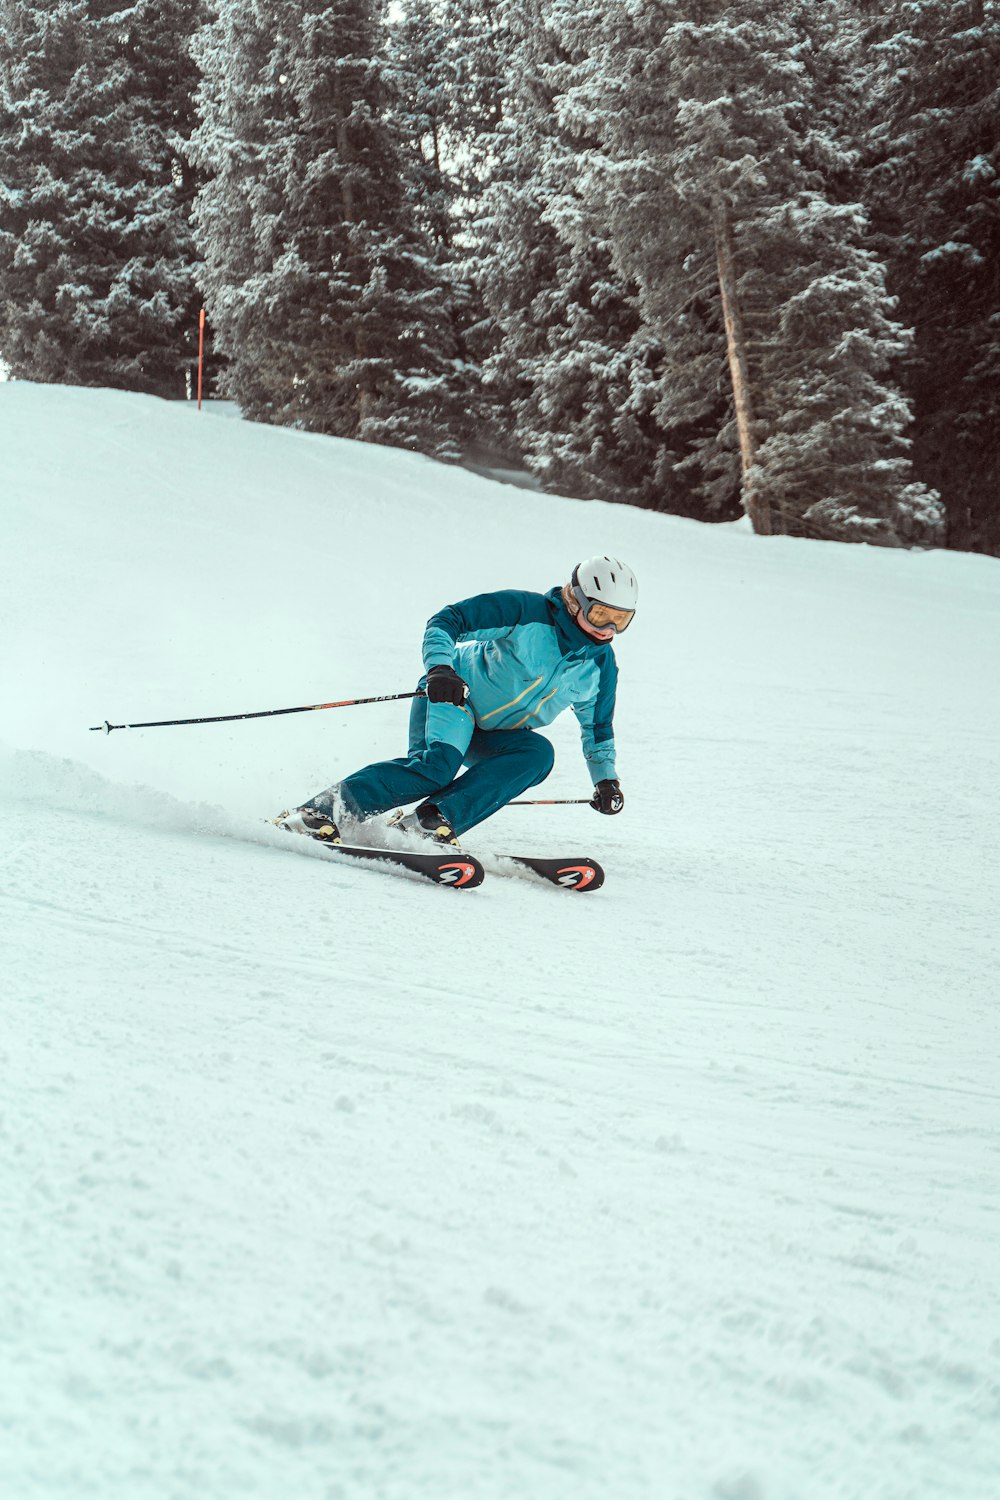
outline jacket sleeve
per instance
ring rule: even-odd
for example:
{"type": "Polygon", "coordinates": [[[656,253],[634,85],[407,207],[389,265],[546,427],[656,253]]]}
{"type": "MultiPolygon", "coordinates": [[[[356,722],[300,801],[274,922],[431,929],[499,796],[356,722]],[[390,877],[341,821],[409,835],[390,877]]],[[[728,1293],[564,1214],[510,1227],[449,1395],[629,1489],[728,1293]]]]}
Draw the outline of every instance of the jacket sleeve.
{"type": "Polygon", "coordinates": [[[426,670],[438,665],[454,665],[455,648],[459,641],[472,638],[487,639],[503,635],[514,626],[527,623],[547,623],[549,619],[545,596],[524,591],[505,590],[474,596],[443,608],[428,620],[422,643],[423,664],[426,670]]]}
{"type": "Polygon", "coordinates": [[[615,779],[617,775],[613,726],[618,672],[613,652],[609,649],[602,659],[596,692],[590,699],[572,705],[580,725],[584,756],[594,784],[604,779],[615,779]]]}

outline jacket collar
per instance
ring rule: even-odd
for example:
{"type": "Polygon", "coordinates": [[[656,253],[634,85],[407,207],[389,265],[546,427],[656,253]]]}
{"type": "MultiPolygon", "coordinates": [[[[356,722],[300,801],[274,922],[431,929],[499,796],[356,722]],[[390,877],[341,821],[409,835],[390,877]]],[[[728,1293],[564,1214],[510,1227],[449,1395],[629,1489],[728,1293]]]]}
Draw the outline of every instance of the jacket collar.
{"type": "Polygon", "coordinates": [[[545,595],[550,615],[559,637],[562,655],[576,654],[583,650],[589,655],[596,656],[612,649],[611,642],[600,642],[595,640],[580,629],[570,614],[563,600],[561,586],[556,586],[548,591],[545,595]]]}

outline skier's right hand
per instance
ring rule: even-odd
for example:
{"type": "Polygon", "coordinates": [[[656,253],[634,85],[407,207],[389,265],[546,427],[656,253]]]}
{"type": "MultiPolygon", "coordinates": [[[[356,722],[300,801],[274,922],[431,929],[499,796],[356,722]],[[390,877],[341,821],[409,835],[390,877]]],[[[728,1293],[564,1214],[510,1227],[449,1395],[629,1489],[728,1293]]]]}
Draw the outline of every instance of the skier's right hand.
{"type": "Polygon", "coordinates": [[[594,795],[590,802],[592,808],[605,815],[616,815],[622,811],[624,804],[624,797],[617,779],[603,779],[595,785],[594,795]]]}
{"type": "Polygon", "coordinates": [[[450,665],[438,665],[429,669],[427,676],[426,695],[429,703],[447,703],[457,706],[463,706],[468,687],[450,665]]]}

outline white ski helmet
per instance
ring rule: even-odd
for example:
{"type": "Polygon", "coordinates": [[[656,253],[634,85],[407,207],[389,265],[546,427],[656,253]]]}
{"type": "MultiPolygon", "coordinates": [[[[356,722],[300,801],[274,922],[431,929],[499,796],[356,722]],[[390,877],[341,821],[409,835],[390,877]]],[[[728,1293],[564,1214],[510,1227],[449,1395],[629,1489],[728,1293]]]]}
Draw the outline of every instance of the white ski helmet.
{"type": "Polygon", "coordinates": [[[569,590],[584,619],[595,629],[613,628],[617,634],[623,632],[631,622],[636,608],[638,592],[636,578],[630,567],[619,559],[599,554],[574,567],[569,590]]]}

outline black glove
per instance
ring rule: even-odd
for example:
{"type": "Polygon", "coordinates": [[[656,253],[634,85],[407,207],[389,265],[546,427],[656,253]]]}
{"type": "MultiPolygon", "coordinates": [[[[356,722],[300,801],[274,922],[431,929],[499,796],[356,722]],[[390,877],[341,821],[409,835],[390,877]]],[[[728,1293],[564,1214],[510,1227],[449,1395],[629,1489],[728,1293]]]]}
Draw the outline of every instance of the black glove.
{"type": "Polygon", "coordinates": [[[430,703],[447,703],[457,706],[463,705],[467,691],[467,685],[449,665],[439,665],[431,668],[427,673],[426,696],[430,703]]]}
{"type": "Polygon", "coordinates": [[[624,804],[624,797],[618,780],[603,779],[596,784],[594,794],[590,804],[594,809],[605,815],[615,815],[622,811],[624,804]]]}

